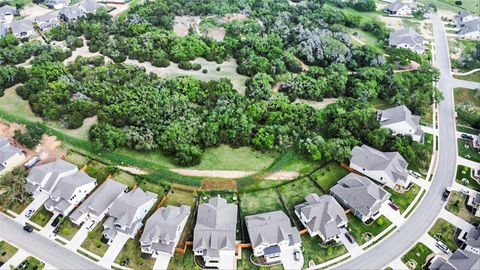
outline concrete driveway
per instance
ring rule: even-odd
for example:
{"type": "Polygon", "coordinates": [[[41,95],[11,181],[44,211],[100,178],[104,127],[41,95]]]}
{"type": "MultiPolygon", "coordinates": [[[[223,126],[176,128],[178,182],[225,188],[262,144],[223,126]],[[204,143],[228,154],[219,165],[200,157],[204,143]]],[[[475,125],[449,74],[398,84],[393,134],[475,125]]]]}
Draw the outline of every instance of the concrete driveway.
{"type": "Polygon", "coordinates": [[[341,228],[339,237],[342,244],[344,245],[348,252],[352,257],[356,257],[362,254],[364,252],[363,251],[358,244],[359,243],[351,243],[347,238],[345,235],[347,233],[347,229],[345,228],[341,228]]]}
{"type": "Polygon", "coordinates": [[[171,258],[169,254],[161,253],[157,256],[153,269],[158,270],[165,270],[168,268],[169,262],[171,258]]]}
{"type": "Polygon", "coordinates": [[[404,223],[405,222],[405,218],[401,215],[399,210],[396,211],[389,206],[388,203],[384,203],[381,208],[380,211],[380,213],[386,217],[388,219],[395,225],[398,227],[404,223]]]}
{"type": "Polygon", "coordinates": [[[118,232],[114,240],[107,250],[99,264],[103,265],[102,266],[110,268],[113,263],[125,244],[129,238],[130,237],[126,235],[118,232]]]}
{"type": "Polygon", "coordinates": [[[92,221],[88,220],[83,224],[72,239],[68,242],[66,246],[70,249],[73,250],[77,250],[83,242],[87,237],[88,236],[88,232],[94,228],[98,223],[97,221],[93,226],[92,225],[90,230],[86,227],[90,226],[92,221]]]}
{"type": "MultiPolygon", "coordinates": [[[[29,219],[25,216],[28,211],[31,210],[37,211],[45,202],[48,199],[49,195],[45,192],[42,191],[42,192],[38,194],[30,204],[26,207],[22,213],[15,218],[15,221],[19,222],[19,223],[23,224],[29,219]]],[[[34,213],[30,214],[33,215],[33,214],[34,213]]]]}
{"type": "Polygon", "coordinates": [[[298,270],[302,269],[304,261],[303,253],[299,250],[297,251],[300,253],[300,257],[298,261],[295,260],[294,255],[295,250],[293,249],[287,249],[282,251],[280,254],[281,261],[283,266],[284,266],[284,269],[294,270],[298,269],[298,270]]]}

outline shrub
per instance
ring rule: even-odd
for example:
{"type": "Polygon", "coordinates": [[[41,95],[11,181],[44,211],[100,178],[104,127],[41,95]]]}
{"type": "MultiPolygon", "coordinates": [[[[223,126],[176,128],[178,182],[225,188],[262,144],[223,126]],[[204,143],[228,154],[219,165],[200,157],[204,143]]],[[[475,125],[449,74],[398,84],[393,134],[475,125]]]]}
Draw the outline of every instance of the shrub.
{"type": "Polygon", "coordinates": [[[221,69],[222,68],[218,67],[216,69],[217,72],[221,71],[221,69]]]}
{"type": "Polygon", "coordinates": [[[462,1],[455,1],[455,5],[461,6],[463,4],[462,1]]]}
{"type": "Polygon", "coordinates": [[[203,73],[205,74],[209,72],[208,71],[207,69],[203,69],[202,72],[203,73]]]}
{"type": "Polygon", "coordinates": [[[192,69],[195,70],[199,70],[203,67],[199,64],[197,63],[193,63],[195,64],[192,64],[192,69]]]}
{"type": "Polygon", "coordinates": [[[21,143],[21,144],[30,149],[32,149],[37,146],[41,139],[41,138],[46,131],[46,129],[44,125],[40,123],[34,123],[26,125],[27,131],[23,134],[21,130],[15,130],[14,133],[14,139],[21,143]]]}
{"type": "Polygon", "coordinates": [[[380,226],[383,225],[384,222],[383,219],[377,219],[376,223],[380,226]]]}
{"type": "Polygon", "coordinates": [[[178,67],[181,69],[187,70],[191,70],[192,68],[192,64],[190,62],[186,61],[181,61],[180,63],[179,61],[178,67]]]}

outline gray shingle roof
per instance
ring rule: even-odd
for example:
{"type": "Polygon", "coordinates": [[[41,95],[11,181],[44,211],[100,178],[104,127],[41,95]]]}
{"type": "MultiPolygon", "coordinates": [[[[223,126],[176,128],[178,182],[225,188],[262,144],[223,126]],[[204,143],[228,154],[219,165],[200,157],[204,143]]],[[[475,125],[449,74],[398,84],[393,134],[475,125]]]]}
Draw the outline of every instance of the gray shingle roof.
{"type": "Polygon", "coordinates": [[[136,188],[114,201],[114,202],[109,213],[110,217],[114,217],[114,224],[118,224],[122,226],[130,227],[136,221],[134,220],[137,209],[158,196],[155,193],[143,191],[141,188],[136,188]]]}
{"type": "Polygon", "coordinates": [[[263,213],[255,215],[246,216],[245,218],[246,224],[251,242],[254,248],[260,244],[264,244],[268,246],[276,245],[283,241],[289,241],[290,246],[301,242],[300,236],[298,230],[294,227],[292,227],[289,217],[282,211],[272,211],[274,212],[263,213]],[[294,242],[290,242],[291,239],[294,242]]]}
{"type": "Polygon", "coordinates": [[[121,194],[128,188],[127,185],[118,182],[112,179],[108,179],[92,194],[72,213],[71,218],[74,220],[87,213],[91,213],[96,216],[98,216],[106,210],[112,203],[121,194]]]}
{"type": "Polygon", "coordinates": [[[461,27],[460,28],[459,34],[463,35],[474,32],[479,31],[480,31],[480,19],[478,18],[474,20],[473,20],[463,23],[461,27]]]}
{"type": "Polygon", "coordinates": [[[408,44],[414,46],[418,46],[422,48],[424,48],[423,44],[424,40],[424,38],[417,33],[413,28],[403,28],[403,29],[390,33],[389,42],[390,45],[392,45],[396,46],[402,44],[408,44]]]}
{"type": "Polygon", "coordinates": [[[472,227],[466,236],[466,244],[474,248],[480,248],[480,225],[475,226],[477,227],[472,227]]]}
{"type": "Polygon", "coordinates": [[[69,7],[65,7],[59,11],[59,15],[60,14],[67,20],[75,20],[85,15],[84,11],[78,7],[76,6],[67,6],[69,7]]]}
{"type": "Polygon", "coordinates": [[[204,256],[219,257],[219,250],[235,250],[237,214],[237,205],[233,204],[228,204],[224,198],[216,197],[211,199],[206,203],[200,204],[198,208],[197,221],[194,231],[193,249],[202,251],[204,256]]]}
{"type": "Polygon", "coordinates": [[[398,1],[393,3],[392,3],[386,6],[385,9],[386,10],[393,12],[396,12],[401,8],[405,6],[409,6],[410,5],[400,2],[402,1],[398,1]]]}
{"type": "Polygon", "coordinates": [[[381,187],[374,183],[366,177],[354,173],[350,173],[338,181],[338,183],[330,189],[330,194],[337,196],[346,202],[348,206],[366,216],[379,210],[382,203],[386,201],[391,195],[381,187]]]}
{"type": "Polygon", "coordinates": [[[49,190],[54,187],[55,181],[61,173],[71,172],[74,173],[79,169],[74,165],[64,160],[60,159],[53,162],[38,166],[34,167],[31,171],[27,178],[27,181],[33,184],[40,185],[43,179],[48,176],[47,180],[44,187],[45,190],[49,190]]]}
{"type": "Polygon", "coordinates": [[[395,107],[384,110],[380,110],[376,113],[381,126],[384,126],[402,122],[406,122],[411,128],[415,130],[415,134],[420,135],[424,132],[421,130],[420,121],[420,116],[414,115],[411,112],[404,104],[399,106],[395,107]]]}
{"type": "Polygon", "coordinates": [[[183,205],[179,207],[168,205],[168,206],[159,208],[147,221],[143,232],[139,242],[146,246],[152,246],[152,249],[165,252],[171,254],[173,254],[176,243],[174,242],[180,225],[190,214],[191,210],[190,206],[183,205]]]}
{"type": "Polygon", "coordinates": [[[6,138],[0,137],[0,164],[1,164],[7,161],[14,156],[22,153],[22,150],[11,145],[9,141],[6,138]]]}
{"type": "Polygon", "coordinates": [[[55,22],[55,23],[59,22],[58,17],[59,16],[58,12],[51,12],[53,13],[48,13],[37,17],[35,18],[35,22],[40,23],[38,24],[44,23],[55,22]]]}
{"type": "Polygon", "coordinates": [[[0,7],[0,15],[15,15],[17,13],[17,9],[14,7],[7,5],[3,5],[5,6],[0,7]]]}
{"type": "Polygon", "coordinates": [[[318,231],[327,239],[337,236],[340,232],[338,228],[339,224],[343,222],[347,222],[347,218],[344,212],[344,210],[332,196],[328,195],[319,196],[313,193],[305,197],[306,202],[296,206],[295,211],[299,214],[301,213],[310,221],[306,224],[310,231],[314,232],[318,231]]]}
{"type": "Polygon", "coordinates": [[[24,20],[14,21],[13,21],[11,25],[13,35],[14,34],[19,34],[25,32],[33,31],[33,24],[31,20],[25,19],[24,20]]]}
{"type": "Polygon", "coordinates": [[[96,180],[84,172],[82,171],[76,172],[78,173],[61,178],[58,183],[52,191],[51,196],[55,200],[63,198],[68,200],[74,193],[75,189],[84,185],[96,182],[96,180]]]}
{"type": "Polygon", "coordinates": [[[451,265],[456,269],[461,270],[480,269],[480,256],[471,252],[459,249],[458,248],[448,260],[447,262],[451,265]]]}
{"type": "Polygon", "coordinates": [[[81,9],[86,13],[93,13],[98,9],[105,6],[103,6],[103,5],[94,0],[87,0],[82,2],[77,6],[81,9]]]}
{"type": "Polygon", "coordinates": [[[384,171],[394,182],[398,179],[406,180],[409,174],[407,170],[408,162],[397,152],[382,152],[371,147],[366,145],[362,145],[361,147],[355,146],[352,151],[350,162],[368,170],[375,171],[384,171]]]}
{"type": "MultiPolygon", "coordinates": [[[[5,23],[0,22],[0,37],[7,35],[8,31],[9,28],[7,24],[5,23]]],[[[1,18],[1,14],[0,16],[1,18]]]]}

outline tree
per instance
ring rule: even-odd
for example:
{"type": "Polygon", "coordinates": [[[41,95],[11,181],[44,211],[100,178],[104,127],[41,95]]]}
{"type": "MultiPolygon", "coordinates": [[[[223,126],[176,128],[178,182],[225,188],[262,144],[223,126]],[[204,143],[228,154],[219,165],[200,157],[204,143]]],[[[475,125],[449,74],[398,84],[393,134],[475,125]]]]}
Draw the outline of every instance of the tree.
{"type": "Polygon", "coordinates": [[[26,147],[30,149],[32,149],[36,147],[39,143],[43,135],[46,131],[46,127],[41,123],[37,122],[35,122],[26,125],[26,132],[24,133],[20,130],[15,130],[14,133],[14,139],[16,140],[26,147]]]}
{"type": "Polygon", "coordinates": [[[98,123],[100,124],[95,124],[90,128],[89,133],[89,138],[93,141],[94,145],[97,149],[113,150],[118,147],[125,145],[126,141],[126,136],[124,132],[120,129],[113,126],[109,124],[103,123],[98,123]]]}
{"type": "Polygon", "coordinates": [[[10,172],[8,172],[1,177],[0,178],[0,185],[2,189],[6,190],[3,195],[6,199],[4,207],[9,208],[16,204],[22,204],[26,201],[29,196],[25,188],[25,178],[28,173],[25,169],[19,167],[10,172]]]}
{"type": "Polygon", "coordinates": [[[272,86],[274,82],[273,78],[269,75],[265,73],[258,73],[246,81],[246,87],[245,95],[250,98],[254,99],[263,100],[267,100],[273,95],[272,86]]]}

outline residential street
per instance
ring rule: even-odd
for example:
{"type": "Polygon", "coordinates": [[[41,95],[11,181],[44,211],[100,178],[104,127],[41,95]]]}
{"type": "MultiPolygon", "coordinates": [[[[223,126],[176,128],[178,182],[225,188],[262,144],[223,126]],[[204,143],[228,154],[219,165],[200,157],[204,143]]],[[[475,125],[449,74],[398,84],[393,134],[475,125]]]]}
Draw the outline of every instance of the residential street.
{"type": "Polygon", "coordinates": [[[3,214],[0,214],[0,238],[4,239],[15,246],[26,251],[41,260],[58,269],[97,269],[101,268],[100,266],[80,255],[69,250],[58,243],[44,237],[34,231],[33,233],[28,233],[23,230],[21,225],[3,214]]]}
{"type": "Polygon", "coordinates": [[[449,57],[447,40],[443,24],[438,15],[430,15],[433,26],[435,42],[436,52],[435,66],[440,69],[441,74],[438,86],[444,95],[444,99],[439,105],[439,155],[438,164],[431,187],[417,208],[401,227],[376,246],[372,248],[362,255],[336,267],[340,269],[381,269],[405,253],[425,234],[435,221],[444,205],[444,203],[441,198],[443,192],[447,186],[451,186],[455,176],[457,152],[456,145],[455,118],[453,92],[453,87],[464,87],[472,89],[479,87],[479,83],[465,82],[452,78],[449,57]]]}

